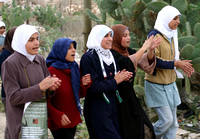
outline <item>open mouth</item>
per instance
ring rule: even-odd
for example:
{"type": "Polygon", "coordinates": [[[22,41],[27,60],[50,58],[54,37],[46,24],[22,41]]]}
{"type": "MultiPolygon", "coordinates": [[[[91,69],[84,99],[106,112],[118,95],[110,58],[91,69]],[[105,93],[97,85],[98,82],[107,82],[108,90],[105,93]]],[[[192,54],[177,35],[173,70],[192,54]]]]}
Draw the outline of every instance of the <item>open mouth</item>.
{"type": "Polygon", "coordinates": [[[34,48],[32,49],[34,50],[38,50],[40,48],[36,47],[34,48]]]}

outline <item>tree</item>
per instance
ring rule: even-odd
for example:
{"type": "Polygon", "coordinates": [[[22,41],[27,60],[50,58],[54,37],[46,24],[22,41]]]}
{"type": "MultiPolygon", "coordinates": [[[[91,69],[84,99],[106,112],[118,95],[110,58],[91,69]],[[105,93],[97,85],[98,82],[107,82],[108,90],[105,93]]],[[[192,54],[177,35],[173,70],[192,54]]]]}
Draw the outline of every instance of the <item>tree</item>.
{"type": "Polygon", "coordinates": [[[86,49],[86,44],[88,37],[89,34],[91,30],[91,21],[89,17],[88,16],[85,11],[87,10],[85,9],[90,9],[91,11],[91,0],[84,0],[84,27],[83,31],[84,37],[84,51],[86,51],[87,47],[86,49]]]}

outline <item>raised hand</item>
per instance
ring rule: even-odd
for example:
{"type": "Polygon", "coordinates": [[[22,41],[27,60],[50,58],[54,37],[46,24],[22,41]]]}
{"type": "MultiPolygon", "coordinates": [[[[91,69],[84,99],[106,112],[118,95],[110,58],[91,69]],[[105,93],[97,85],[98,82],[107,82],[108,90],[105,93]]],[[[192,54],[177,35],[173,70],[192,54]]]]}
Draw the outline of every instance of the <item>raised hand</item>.
{"type": "Polygon", "coordinates": [[[154,38],[153,43],[152,41],[150,48],[149,46],[149,50],[153,50],[160,45],[161,40],[162,42],[162,37],[159,37],[155,39],[154,38]]]}

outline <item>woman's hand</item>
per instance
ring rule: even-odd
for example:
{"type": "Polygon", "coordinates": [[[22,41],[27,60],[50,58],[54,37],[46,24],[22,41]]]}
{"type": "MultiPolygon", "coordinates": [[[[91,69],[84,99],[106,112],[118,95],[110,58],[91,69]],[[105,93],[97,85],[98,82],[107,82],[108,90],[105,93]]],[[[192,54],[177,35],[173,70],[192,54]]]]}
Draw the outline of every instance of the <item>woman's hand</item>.
{"type": "MultiPolygon", "coordinates": [[[[154,57],[154,49],[159,46],[161,41],[163,40],[161,39],[163,38],[159,37],[154,40],[153,38],[153,41],[151,37],[150,40],[148,41],[151,41],[151,45],[150,46],[147,54],[148,58],[148,60],[152,61],[154,57]]],[[[154,36],[150,36],[152,37],[154,36]]]]}
{"type": "Polygon", "coordinates": [[[62,115],[61,124],[62,126],[66,126],[71,124],[71,122],[68,117],[64,114],[62,115]]]}
{"type": "Polygon", "coordinates": [[[179,60],[174,62],[174,66],[176,66],[178,68],[182,69],[184,73],[187,77],[191,77],[191,76],[195,70],[194,69],[192,66],[191,62],[190,64],[191,60],[179,60]]]}
{"type": "Polygon", "coordinates": [[[52,77],[49,76],[42,80],[39,84],[40,89],[43,90],[47,90],[48,89],[52,91],[57,89],[61,84],[60,85],[61,81],[62,80],[58,79],[54,74],[52,77]]]}
{"type": "Polygon", "coordinates": [[[178,68],[182,69],[185,75],[189,77],[191,77],[192,73],[195,71],[194,68],[193,69],[191,62],[190,64],[191,60],[179,60],[174,62],[174,66],[176,66],[178,68]]]}
{"type": "Polygon", "coordinates": [[[162,37],[157,37],[159,38],[153,39],[153,42],[151,37],[151,42],[152,42],[150,47],[149,48],[150,51],[154,51],[155,48],[159,46],[161,41],[162,41],[162,37]]]}
{"type": "Polygon", "coordinates": [[[121,83],[123,81],[127,81],[132,77],[133,73],[125,70],[124,68],[122,71],[117,72],[117,73],[114,78],[116,80],[117,84],[121,83]]]}
{"type": "Polygon", "coordinates": [[[153,50],[160,45],[161,40],[162,42],[162,37],[160,37],[156,38],[155,40],[153,35],[151,36],[146,40],[145,41],[142,47],[145,51],[149,49],[149,50],[153,50]]]}
{"type": "Polygon", "coordinates": [[[91,78],[90,74],[85,74],[87,75],[82,76],[82,82],[83,86],[86,86],[90,84],[91,82],[91,78]]]}

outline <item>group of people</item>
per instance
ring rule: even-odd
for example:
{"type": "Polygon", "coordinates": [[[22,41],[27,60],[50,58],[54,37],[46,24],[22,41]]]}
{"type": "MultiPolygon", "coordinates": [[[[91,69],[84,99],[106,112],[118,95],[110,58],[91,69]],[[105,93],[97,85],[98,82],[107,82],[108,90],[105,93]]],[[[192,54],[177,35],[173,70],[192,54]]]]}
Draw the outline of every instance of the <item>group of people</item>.
{"type": "MultiPolygon", "coordinates": [[[[155,24],[154,29],[148,34],[148,38],[137,52],[133,49],[129,47],[131,39],[128,26],[120,24],[113,25],[110,29],[107,25],[97,25],[93,27],[88,37],[87,44],[88,51],[82,57],[79,66],[75,60],[77,42],[69,38],[60,38],[55,41],[49,54],[46,60],[38,54],[39,44],[39,33],[33,26],[24,24],[13,28],[7,32],[3,49],[1,56],[1,75],[3,83],[3,88],[6,96],[5,102],[7,122],[7,127],[5,131],[5,139],[15,139],[24,137],[20,135],[22,131],[22,118],[28,103],[37,102],[42,102],[47,103],[48,112],[48,126],[52,133],[54,139],[73,139],[75,135],[77,126],[81,121],[80,115],[82,114],[80,102],[80,98],[85,97],[83,113],[89,134],[91,139],[156,139],[175,139],[176,131],[178,127],[176,112],[176,108],[180,103],[180,98],[175,82],[177,77],[182,77],[182,74],[176,70],[181,68],[187,76],[191,76],[194,71],[191,61],[179,59],[177,26],[180,22],[180,12],[175,8],[171,6],[165,6],[158,14],[155,24]],[[134,78],[138,67],[145,71],[145,90],[147,106],[156,108],[158,115],[158,121],[153,125],[140,104],[133,88],[134,78]],[[43,101],[45,97],[46,102],[43,101]]],[[[35,119],[32,120],[37,123],[35,119]]]]}

